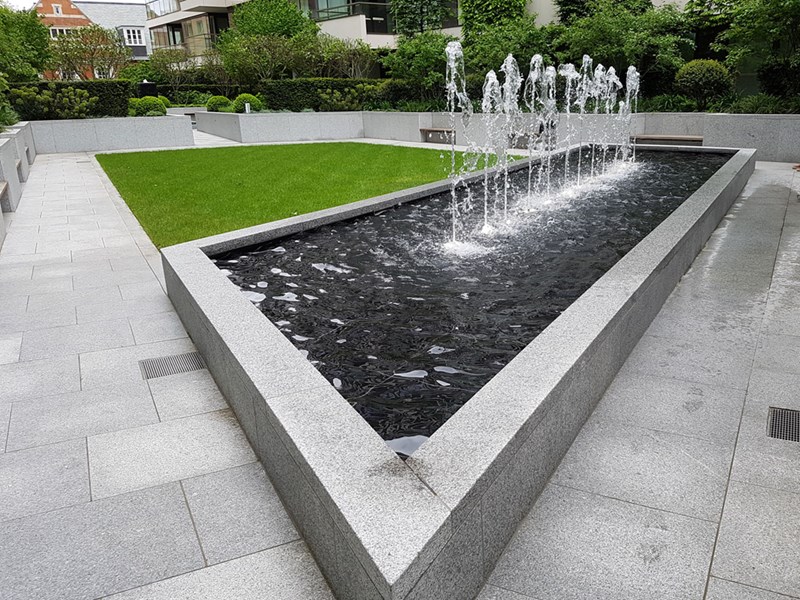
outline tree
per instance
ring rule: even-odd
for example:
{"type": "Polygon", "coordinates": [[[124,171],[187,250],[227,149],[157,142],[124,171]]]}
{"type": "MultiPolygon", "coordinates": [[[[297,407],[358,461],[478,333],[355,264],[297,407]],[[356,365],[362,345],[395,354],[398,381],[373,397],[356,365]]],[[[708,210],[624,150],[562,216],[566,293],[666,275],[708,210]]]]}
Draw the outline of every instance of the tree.
{"type": "Polygon", "coordinates": [[[109,78],[115,77],[119,70],[131,60],[131,52],[116,31],[93,25],[73,29],[69,35],[63,35],[51,41],[52,65],[55,70],[59,70],[64,74],[73,74],[84,80],[92,79],[96,77],[109,78]]]}
{"type": "Polygon", "coordinates": [[[800,65],[800,0],[739,0],[732,5],[730,10],[731,20],[730,27],[719,36],[717,47],[727,50],[729,65],[738,66],[747,58],[753,56],[763,59],[785,61],[789,64],[800,65]]]}
{"type": "MultiPolygon", "coordinates": [[[[590,16],[593,12],[595,7],[594,0],[555,0],[557,8],[559,19],[561,23],[568,24],[575,19],[590,16]]],[[[636,13],[642,13],[652,6],[651,0],[619,0],[616,5],[636,13]]]]}
{"type": "Polygon", "coordinates": [[[450,0],[392,0],[390,7],[391,14],[394,21],[395,29],[398,34],[409,37],[426,31],[440,29],[444,20],[452,16],[451,4],[450,0]]]}
{"type": "Polygon", "coordinates": [[[535,54],[542,54],[549,62],[553,62],[553,58],[550,54],[550,47],[546,29],[537,27],[535,23],[535,15],[529,15],[522,18],[507,21],[501,24],[487,27],[466,46],[464,50],[466,60],[470,71],[483,75],[491,69],[497,70],[510,52],[515,56],[521,67],[525,68],[531,57],[535,54]]]}
{"type": "Polygon", "coordinates": [[[288,0],[250,0],[235,7],[232,17],[232,23],[235,29],[242,35],[276,36],[289,38],[306,31],[317,32],[318,26],[293,3],[288,0]]]}
{"type": "Polygon", "coordinates": [[[461,15],[463,22],[463,30],[464,38],[467,43],[471,42],[473,37],[489,26],[497,25],[509,20],[518,19],[524,16],[526,9],[526,0],[461,0],[461,15]]]}
{"type": "Polygon", "coordinates": [[[21,11],[12,10],[0,0],[0,70],[11,82],[22,82],[34,80],[44,69],[49,58],[49,31],[41,22],[35,10],[21,11]]]}
{"type": "Polygon", "coordinates": [[[247,35],[242,35],[233,30],[227,30],[221,37],[218,46],[224,68],[239,85],[246,86],[253,86],[266,79],[276,79],[285,77],[291,74],[291,60],[286,60],[290,53],[290,39],[277,36],[247,35]]]}
{"type": "Polygon", "coordinates": [[[369,76],[377,64],[377,54],[370,46],[361,40],[347,40],[321,34],[319,38],[323,57],[323,75],[330,77],[338,77],[359,79],[369,76]]]}
{"type": "Polygon", "coordinates": [[[623,8],[611,0],[597,0],[592,15],[574,20],[568,27],[564,27],[556,43],[559,48],[557,55],[560,62],[579,62],[584,54],[592,56],[595,65],[614,66],[618,73],[624,73],[629,65],[634,65],[642,74],[642,87],[645,95],[653,95],[670,92],[677,71],[691,54],[693,42],[685,16],[671,5],[651,9],[639,14],[623,8]]]}
{"type": "Polygon", "coordinates": [[[429,98],[440,98],[444,94],[446,71],[446,58],[445,49],[448,43],[456,38],[440,33],[428,31],[417,35],[411,38],[405,37],[400,39],[396,51],[384,57],[383,63],[392,78],[405,80],[417,89],[422,97],[429,98]]]}
{"type": "Polygon", "coordinates": [[[157,75],[157,79],[165,82],[171,90],[173,94],[184,84],[192,80],[194,64],[191,59],[190,51],[183,47],[175,47],[171,48],[162,48],[154,50],[149,59],[149,68],[157,75]]]}

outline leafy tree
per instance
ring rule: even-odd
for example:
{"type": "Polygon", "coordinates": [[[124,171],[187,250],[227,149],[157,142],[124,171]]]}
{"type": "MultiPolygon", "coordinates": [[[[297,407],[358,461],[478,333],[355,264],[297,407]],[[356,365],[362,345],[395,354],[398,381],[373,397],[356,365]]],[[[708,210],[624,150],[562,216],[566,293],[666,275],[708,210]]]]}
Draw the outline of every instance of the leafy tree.
{"type": "Polygon", "coordinates": [[[111,78],[115,77],[119,70],[131,60],[131,52],[117,32],[94,24],[92,25],[73,29],[69,35],[64,35],[51,42],[52,64],[54,68],[64,73],[74,74],[84,80],[95,78],[99,72],[105,77],[111,78]]]}
{"type": "Polygon", "coordinates": [[[377,53],[367,44],[361,40],[347,40],[321,34],[319,38],[323,60],[323,76],[361,79],[369,76],[377,64],[377,53]]]}
{"type": "MultiPolygon", "coordinates": [[[[557,8],[559,19],[563,24],[568,24],[575,19],[590,16],[594,11],[595,6],[593,0],[554,0],[557,8]]],[[[642,13],[652,7],[651,0],[619,0],[616,5],[636,13],[642,13]]]]}
{"type": "Polygon", "coordinates": [[[464,38],[467,43],[471,42],[474,37],[487,27],[500,24],[506,21],[522,18],[525,14],[526,8],[526,0],[461,0],[461,14],[463,22],[463,28],[464,38]]]}
{"type": "Polygon", "coordinates": [[[720,99],[733,91],[733,80],[729,72],[722,63],[714,60],[699,59],[691,61],[682,66],[676,74],[675,86],[678,92],[695,101],[699,110],[705,110],[712,101],[720,99]]]}
{"type": "Polygon", "coordinates": [[[291,61],[286,59],[291,52],[291,39],[277,36],[249,35],[241,35],[233,31],[223,33],[222,42],[218,45],[222,62],[225,69],[239,85],[248,86],[254,85],[265,79],[277,79],[285,77],[291,74],[291,61]]]}
{"type": "Polygon", "coordinates": [[[226,96],[231,94],[235,83],[230,73],[225,69],[221,53],[218,47],[214,47],[207,50],[203,56],[199,69],[199,74],[202,79],[211,83],[222,86],[226,96]]]}
{"type": "Polygon", "coordinates": [[[18,118],[17,114],[13,111],[6,95],[8,91],[8,85],[3,73],[0,73],[0,131],[2,131],[3,127],[17,122],[18,118]]]}
{"type": "Polygon", "coordinates": [[[185,47],[174,47],[172,48],[162,48],[154,50],[151,55],[149,61],[149,68],[156,74],[158,79],[168,85],[173,94],[184,84],[192,80],[194,69],[194,63],[192,62],[190,52],[185,47]]]}
{"type": "Polygon", "coordinates": [[[390,9],[397,33],[404,36],[410,36],[430,30],[440,29],[444,20],[452,15],[450,0],[392,0],[390,9]]]}
{"type": "Polygon", "coordinates": [[[758,58],[785,61],[789,64],[800,65],[800,0],[739,0],[730,6],[731,26],[719,36],[717,47],[728,51],[728,63],[733,66],[738,66],[747,58],[753,56],[758,58]]]}
{"type": "Polygon", "coordinates": [[[470,71],[478,73],[482,75],[492,69],[497,70],[503,62],[508,53],[512,53],[517,59],[523,68],[534,54],[541,54],[551,63],[553,58],[550,54],[550,47],[548,36],[549,28],[538,28],[535,23],[535,15],[529,15],[518,19],[510,20],[500,24],[486,27],[479,36],[475,37],[465,49],[465,56],[470,71]]]}
{"type": "Polygon", "coordinates": [[[306,31],[318,31],[317,25],[302,12],[295,3],[285,0],[250,0],[235,7],[232,17],[232,25],[241,35],[264,35],[286,37],[292,37],[306,31]]]}
{"type": "Polygon", "coordinates": [[[444,92],[446,69],[446,60],[445,49],[448,43],[456,38],[440,33],[428,31],[410,38],[404,37],[399,40],[397,50],[383,58],[383,63],[392,78],[404,80],[418,90],[421,95],[426,98],[439,98],[444,92]]]}
{"type": "Polygon", "coordinates": [[[30,81],[36,79],[39,73],[43,71],[49,58],[49,31],[41,22],[35,10],[21,11],[16,11],[7,6],[0,0],[0,72],[4,73],[8,80],[15,82],[30,81]]]}
{"type": "Polygon", "coordinates": [[[130,63],[120,69],[117,74],[117,79],[132,81],[138,83],[145,80],[159,84],[165,84],[166,82],[162,77],[160,73],[156,72],[151,66],[149,61],[139,61],[130,63]]]}
{"type": "Polygon", "coordinates": [[[568,27],[563,28],[557,41],[559,62],[579,62],[584,54],[592,56],[595,64],[602,63],[605,67],[614,66],[618,73],[624,73],[629,65],[634,65],[642,74],[642,85],[644,94],[649,96],[670,91],[676,73],[691,53],[693,42],[685,16],[672,5],[649,9],[642,13],[632,12],[609,0],[597,0],[592,15],[574,20],[568,27]]]}

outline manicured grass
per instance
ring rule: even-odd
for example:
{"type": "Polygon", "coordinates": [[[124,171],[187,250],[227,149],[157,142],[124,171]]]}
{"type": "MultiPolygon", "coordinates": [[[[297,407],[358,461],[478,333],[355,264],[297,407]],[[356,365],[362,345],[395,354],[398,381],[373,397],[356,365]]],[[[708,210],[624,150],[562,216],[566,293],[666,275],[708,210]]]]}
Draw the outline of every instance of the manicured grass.
{"type": "Polygon", "coordinates": [[[201,149],[97,155],[97,159],[155,244],[161,247],[364,199],[447,178],[450,161],[449,151],[357,143],[322,143],[201,149]]]}

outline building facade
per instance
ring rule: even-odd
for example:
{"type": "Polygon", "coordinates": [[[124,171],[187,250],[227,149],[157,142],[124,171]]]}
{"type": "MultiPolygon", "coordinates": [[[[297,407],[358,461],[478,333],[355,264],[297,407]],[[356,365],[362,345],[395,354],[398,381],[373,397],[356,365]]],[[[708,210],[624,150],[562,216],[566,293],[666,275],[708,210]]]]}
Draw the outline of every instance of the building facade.
{"type": "Polygon", "coordinates": [[[123,41],[131,49],[134,60],[146,60],[150,53],[150,37],[146,22],[146,11],[144,5],[112,2],[103,2],[87,0],[39,0],[35,7],[43,23],[48,27],[52,40],[64,35],[70,35],[72,30],[94,24],[117,31],[123,41]]]}

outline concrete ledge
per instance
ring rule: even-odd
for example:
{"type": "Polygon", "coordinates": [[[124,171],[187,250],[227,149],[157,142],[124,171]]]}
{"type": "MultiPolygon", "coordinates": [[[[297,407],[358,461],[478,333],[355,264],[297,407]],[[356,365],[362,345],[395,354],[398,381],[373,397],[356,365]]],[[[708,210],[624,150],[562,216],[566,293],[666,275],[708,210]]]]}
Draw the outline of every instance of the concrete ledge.
{"type": "Polygon", "coordinates": [[[191,121],[187,116],[168,116],[166,117],[137,117],[34,121],[30,122],[37,153],[43,154],[56,153],[109,151],[194,146],[191,121]]]}
{"type": "Polygon", "coordinates": [[[255,113],[247,114],[206,112],[196,114],[197,130],[244,143],[309,141],[318,140],[341,140],[365,137],[362,112],[312,113],[255,113]]]}
{"type": "Polygon", "coordinates": [[[512,534],[624,360],[747,181],[754,167],[755,150],[740,150],[692,196],[589,289],[435,433],[407,462],[403,463],[331,385],[206,256],[218,252],[276,238],[323,224],[353,217],[448,189],[446,182],[164,249],[162,255],[168,291],[175,308],[237,415],[242,426],[336,594],[345,599],[466,599],[474,597],[512,534]]]}
{"type": "Polygon", "coordinates": [[[20,172],[17,167],[17,147],[15,138],[0,138],[0,182],[6,182],[5,190],[0,197],[0,206],[3,212],[12,212],[16,211],[22,192],[22,183],[20,179],[20,172]]]}
{"type": "Polygon", "coordinates": [[[28,155],[25,137],[22,129],[10,128],[0,132],[0,139],[9,139],[13,142],[15,150],[15,157],[17,162],[18,178],[21,182],[27,181],[30,168],[30,164],[28,160],[28,155]]]}

